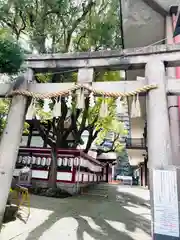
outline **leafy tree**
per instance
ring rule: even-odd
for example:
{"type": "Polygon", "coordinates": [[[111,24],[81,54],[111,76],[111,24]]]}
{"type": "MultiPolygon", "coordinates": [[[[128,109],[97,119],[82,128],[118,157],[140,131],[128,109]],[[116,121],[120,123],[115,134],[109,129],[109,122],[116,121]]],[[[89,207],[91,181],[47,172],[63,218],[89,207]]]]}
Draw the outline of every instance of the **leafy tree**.
{"type": "MultiPolygon", "coordinates": [[[[120,26],[118,12],[119,0],[82,0],[77,2],[72,0],[20,0],[16,1],[8,0],[2,0],[0,3],[0,24],[8,29],[15,37],[19,42],[23,38],[31,51],[35,50],[40,53],[45,53],[77,51],[86,51],[90,50],[97,51],[103,49],[116,49],[121,46],[120,26]]],[[[69,127],[65,126],[67,119],[68,109],[65,103],[65,98],[61,98],[62,114],[58,119],[47,120],[49,113],[44,112],[42,109],[45,101],[37,101],[38,114],[43,119],[34,121],[37,129],[39,130],[40,135],[44,140],[52,149],[52,154],[54,161],[52,161],[50,183],[54,185],[56,177],[56,148],[65,148],[69,147],[68,142],[69,134],[73,135],[74,141],[71,145],[72,149],[78,147],[78,145],[83,143],[82,135],[85,130],[89,131],[89,135],[85,151],[88,152],[92,144],[95,140],[100,144],[103,142],[104,138],[109,131],[114,132],[115,136],[113,150],[120,151],[121,147],[119,140],[119,136],[125,133],[123,129],[122,124],[117,122],[115,114],[115,100],[110,98],[106,100],[108,105],[109,115],[103,119],[99,117],[99,110],[102,102],[102,98],[98,98],[95,107],[90,108],[88,96],[85,100],[85,110],[77,109],[73,104],[73,110],[69,117],[69,127]]],[[[77,74],[72,72],[58,73],[54,74],[50,72],[46,74],[36,74],[37,81],[44,82],[50,81],[54,82],[77,81],[77,74]]],[[[117,71],[109,71],[106,69],[102,71],[95,71],[95,81],[105,81],[120,80],[120,73],[117,71]]],[[[54,104],[54,100],[50,104],[51,110],[54,104]]]]}
{"type": "Polygon", "coordinates": [[[16,44],[13,40],[5,38],[0,38],[0,69],[1,73],[3,73],[14,74],[18,72],[23,62],[23,56],[21,52],[21,49],[18,44],[16,44]]]}
{"type": "Polygon", "coordinates": [[[9,32],[7,29],[0,28],[0,73],[6,74],[10,75],[15,74],[19,71],[22,64],[24,60],[24,55],[22,50],[20,46],[9,32]]]}
{"type": "Polygon", "coordinates": [[[2,133],[6,122],[7,112],[8,114],[9,101],[7,100],[1,99],[0,102],[0,136],[2,133]]]}
{"type": "MultiPolygon", "coordinates": [[[[24,58],[23,52],[20,46],[6,28],[1,28],[0,31],[0,72],[1,82],[11,78],[8,77],[12,75],[17,74],[20,69],[23,62],[24,58]]],[[[6,119],[10,102],[8,99],[0,99],[0,135],[1,135],[6,122],[6,119]]]]}
{"type": "Polygon", "coordinates": [[[133,172],[133,170],[129,162],[128,154],[127,153],[126,149],[123,149],[119,155],[117,159],[117,162],[116,175],[127,176],[132,176],[133,172]]]}

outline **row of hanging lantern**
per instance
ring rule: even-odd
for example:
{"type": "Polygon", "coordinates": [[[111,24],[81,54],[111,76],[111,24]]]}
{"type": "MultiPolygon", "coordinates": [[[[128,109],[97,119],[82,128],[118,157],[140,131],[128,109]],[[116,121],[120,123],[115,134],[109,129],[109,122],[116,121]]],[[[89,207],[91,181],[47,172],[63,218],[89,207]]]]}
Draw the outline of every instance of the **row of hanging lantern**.
{"type": "MultiPolygon", "coordinates": [[[[140,117],[141,115],[141,110],[140,106],[139,97],[138,95],[134,96],[133,95],[133,99],[131,107],[131,114],[130,114],[132,118],[140,117]]],[[[84,89],[82,88],[77,90],[76,91],[77,99],[77,103],[76,108],[80,109],[84,109],[85,107],[85,98],[84,89]]],[[[39,116],[36,113],[36,100],[33,99],[29,107],[26,116],[26,120],[30,120],[36,117],[38,120],[39,116]]],[[[122,114],[122,115],[127,113],[127,111],[125,102],[122,97],[118,97],[116,100],[116,110],[117,114],[122,114]]],[[[54,99],[54,104],[51,117],[60,117],[62,113],[61,110],[61,96],[58,98],[54,99]]],[[[107,97],[103,97],[101,105],[100,107],[99,114],[100,117],[104,117],[108,116],[109,112],[108,108],[107,97]]],[[[72,108],[73,97],[71,92],[70,91],[68,97],[66,97],[66,104],[68,109],[71,110],[72,108]]],[[[92,109],[94,107],[96,103],[96,99],[92,91],[89,95],[89,105],[92,109]]],[[[46,112],[50,113],[51,111],[49,105],[49,99],[45,99],[44,102],[44,112],[46,112]]]]}
{"type": "MultiPolygon", "coordinates": [[[[89,169],[90,171],[99,172],[102,170],[102,167],[98,165],[93,164],[93,163],[86,159],[76,157],[74,158],[60,158],[60,156],[57,160],[57,165],[60,166],[71,166],[69,167],[75,166],[79,166],[79,163],[81,167],[85,167],[89,169]]],[[[17,162],[17,163],[21,163],[25,165],[33,165],[50,166],[51,162],[51,158],[49,156],[48,158],[42,157],[37,157],[23,156],[19,156],[17,162]]]]}
{"type": "Polygon", "coordinates": [[[27,156],[18,156],[17,163],[21,163],[25,165],[27,164],[28,165],[32,165],[30,164],[35,165],[50,166],[51,162],[51,158],[49,157],[47,158],[43,157],[39,157],[31,156],[33,157],[27,156]]]}

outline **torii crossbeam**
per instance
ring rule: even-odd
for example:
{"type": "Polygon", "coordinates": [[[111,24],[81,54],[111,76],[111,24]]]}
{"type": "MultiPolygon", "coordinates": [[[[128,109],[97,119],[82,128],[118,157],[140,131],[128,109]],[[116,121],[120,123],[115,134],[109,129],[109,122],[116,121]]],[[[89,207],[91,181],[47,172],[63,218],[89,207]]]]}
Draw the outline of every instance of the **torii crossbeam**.
{"type": "Polygon", "coordinates": [[[167,67],[178,66],[180,65],[180,45],[170,44],[164,45],[158,45],[150,46],[139,48],[133,48],[121,50],[109,50],[94,52],[71,53],[59,54],[28,55],[26,57],[26,66],[33,69],[38,72],[49,70],[65,69],[94,68],[103,68],[124,70],[135,69],[143,69],[148,60],[153,57],[165,62],[167,67]]]}

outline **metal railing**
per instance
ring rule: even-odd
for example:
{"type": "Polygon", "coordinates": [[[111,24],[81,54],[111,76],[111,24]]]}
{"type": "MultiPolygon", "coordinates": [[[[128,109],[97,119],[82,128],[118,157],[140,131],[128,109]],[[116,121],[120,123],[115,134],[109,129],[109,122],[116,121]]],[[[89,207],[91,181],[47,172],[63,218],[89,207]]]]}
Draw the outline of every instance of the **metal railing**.
{"type": "Polygon", "coordinates": [[[127,150],[128,149],[145,149],[146,147],[146,143],[144,138],[126,138],[125,141],[127,150]]]}

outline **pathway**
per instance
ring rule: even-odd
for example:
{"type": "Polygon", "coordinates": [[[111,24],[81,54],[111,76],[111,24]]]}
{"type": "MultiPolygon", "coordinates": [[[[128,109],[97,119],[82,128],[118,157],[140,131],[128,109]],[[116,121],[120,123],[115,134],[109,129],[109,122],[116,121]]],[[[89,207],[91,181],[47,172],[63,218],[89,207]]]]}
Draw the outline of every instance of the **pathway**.
{"type": "Polygon", "coordinates": [[[141,189],[136,187],[128,187],[116,185],[100,184],[86,195],[63,199],[48,198],[37,196],[31,196],[31,215],[27,224],[25,224],[19,220],[6,224],[2,231],[0,238],[2,240],[47,240],[51,239],[56,240],[62,239],[73,240],[142,240],[150,240],[150,215],[148,190],[141,189]],[[108,197],[104,197],[107,193],[108,197]]]}

